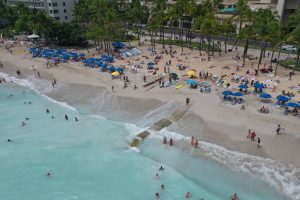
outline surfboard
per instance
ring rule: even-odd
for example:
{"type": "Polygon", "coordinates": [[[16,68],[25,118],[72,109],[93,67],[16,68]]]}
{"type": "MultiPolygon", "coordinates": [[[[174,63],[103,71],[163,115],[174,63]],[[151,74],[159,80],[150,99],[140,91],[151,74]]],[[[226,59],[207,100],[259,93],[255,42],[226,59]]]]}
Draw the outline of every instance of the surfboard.
{"type": "Polygon", "coordinates": [[[177,84],[176,89],[179,89],[183,87],[183,85],[178,85],[177,84]]]}

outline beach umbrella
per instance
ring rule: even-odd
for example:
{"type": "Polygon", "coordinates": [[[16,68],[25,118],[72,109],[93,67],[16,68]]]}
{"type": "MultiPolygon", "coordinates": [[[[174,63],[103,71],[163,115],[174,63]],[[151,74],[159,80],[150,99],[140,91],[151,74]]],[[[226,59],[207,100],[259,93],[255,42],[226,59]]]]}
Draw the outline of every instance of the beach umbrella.
{"type": "Polygon", "coordinates": [[[197,81],[190,79],[189,79],[185,82],[187,82],[187,84],[193,85],[197,85],[199,83],[197,81]]]}
{"type": "Polygon", "coordinates": [[[108,70],[111,72],[114,72],[116,70],[115,67],[111,66],[109,68],[108,66],[108,70]]]}
{"type": "Polygon", "coordinates": [[[147,63],[148,67],[150,65],[155,65],[155,63],[151,61],[147,63]]]}
{"type": "Polygon", "coordinates": [[[221,93],[225,96],[232,95],[234,93],[230,92],[232,91],[226,90],[221,93]]]}
{"type": "Polygon", "coordinates": [[[189,77],[196,76],[196,72],[192,70],[191,70],[187,72],[187,74],[189,77]]]}
{"type": "Polygon", "coordinates": [[[175,80],[179,77],[178,76],[177,74],[173,72],[174,73],[170,73],[170,77],[175,80]]]}
{"type": "Polygon", "coordinates": [[[288,101],[291,99],[289,97],[281,95],[277,96],[276,99],[280,101],[285,101],[283,102],[288,101]]]}
{"type": "Polygon", "coordinates": [[[254,86],[256,88],[260,89],[264,87],[264,85],[259,83],[255,83],[254,86]]]}
{"type": "Polygon", "coordinates": [[[298,108],[296,109],[300,108],[300,105],[296,103],[292,102],[289,102],[284,105],[287,107],[298,108]]]}
{"type": "Polygon", "coordinates": [[[236,93],[232,93],[232,95],[238,97],[239,97],[244,95],[240,92],[234,92],[236,93]]]}
{"type": "Polygon", "coordinates": [[[111,75],[115,77],[120,75],[120,73],[116,71],[112,73],[113,74],[111,75]]]}
{"type": "Polygon", "coordinates": [[[243,84],[239,85],[239,88],[242,89],[248,89],[250,87],[246,86],[248,85],[243,84]]]}
{"type": "Polygon", "coordinates": [[[265,93],[261,93],[259,97],[262,99],[268,99],[272,97],[270,94],[265,93]]]}
{"type": "Polygon", "coordinates": [[[124,72],[124,69],[119,67],[119,68],[116,69],[117,72],[122,73],[124,72]]]}

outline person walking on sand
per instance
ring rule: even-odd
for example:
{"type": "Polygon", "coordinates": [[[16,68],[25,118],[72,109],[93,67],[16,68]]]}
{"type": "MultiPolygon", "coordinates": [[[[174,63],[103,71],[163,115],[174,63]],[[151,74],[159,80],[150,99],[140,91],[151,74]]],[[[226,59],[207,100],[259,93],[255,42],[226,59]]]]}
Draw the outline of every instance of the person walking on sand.
{"type": "Polygon", "coordinates": [[[279,135],[281,128],[281,127],[278,123],[277,130],[276,128],[277,135],[279,135]]]}
{"type": "Polygon", "coordinates": [[[40,72],[39,71],[37,72],[38,78],[40,78],[40,72]]]}
{"type": "Polygon", "coordinates": [[[190,102],[190,100],[187,96],[186,100],[186,104],[187,106],[190,102]]]}
{"type": "Polygon", "coordinates": [[[260,146],[260,143],[261,141],[259,137],[258,136],[258,141],[257,148],[261,147],[260,146]]]}
{"type": "Polygon", "coordinates": [[[112,92],[114,92],[114,86],[111,87],[112,92]]]}

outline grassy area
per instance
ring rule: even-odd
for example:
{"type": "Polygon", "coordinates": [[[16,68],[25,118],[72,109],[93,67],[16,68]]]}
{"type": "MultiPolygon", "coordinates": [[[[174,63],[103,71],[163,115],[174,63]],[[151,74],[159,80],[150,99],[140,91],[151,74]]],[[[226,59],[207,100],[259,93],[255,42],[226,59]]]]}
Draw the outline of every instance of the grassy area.
{"type": "Polygon", "coordinates": [[[281,66],[291,69],[295,69],[296,71],[300,71],[300,66],[298,66],[300,65],[296,66],[296,61],[290,60],[280,60],[279,63],[281,66]]]}

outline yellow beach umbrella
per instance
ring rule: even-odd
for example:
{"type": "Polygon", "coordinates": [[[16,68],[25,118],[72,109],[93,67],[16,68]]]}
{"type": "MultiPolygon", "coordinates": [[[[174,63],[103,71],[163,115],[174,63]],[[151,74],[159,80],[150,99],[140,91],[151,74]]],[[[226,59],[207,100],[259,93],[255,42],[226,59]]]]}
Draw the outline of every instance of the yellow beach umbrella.
{"type": "Polygon", "coordinates": [[[112,76],[119,76],[120,74],[120,73],[116,71],[112,73],[112,76]]]}
{"type": "Polygon", "coordinates": [[[189,77],[196,76],[196,72],[192,70],[191,70],[187,72],[187,74],[189,77]]]}

